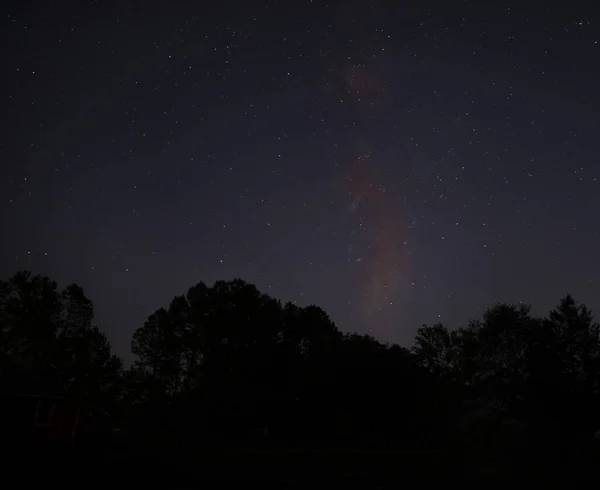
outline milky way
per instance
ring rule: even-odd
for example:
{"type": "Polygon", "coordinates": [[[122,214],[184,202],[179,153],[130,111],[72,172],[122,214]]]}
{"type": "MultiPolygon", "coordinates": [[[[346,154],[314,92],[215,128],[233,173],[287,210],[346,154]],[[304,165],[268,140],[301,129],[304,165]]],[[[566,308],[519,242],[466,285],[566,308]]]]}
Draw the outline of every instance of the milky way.
{"type": "Polygon", "coordinates": [[[600,20],[593,6],[588,7],[468,2],[290,2],[144,2],[143,8],[131,9],[121,2],[15,2],[5,8],[0,31],[4,76],[0,82],[0,194],[4,235],[0,255],[0,272],[4,278],[22,268],[49,275],[62,285],[77,281],[95,303],[96,319],[121,355],[128,357],[130,335],[148,315],[197,282],[240,277],[280,300],[322,306],[343,331],[369,332],[381,340],[409,344],[420,324],[442,321],[452,328],[464,324],[495,301],[526,302],[542,315],[566,292],[595,309],[599,308],[600,176],[597,135],[600,116],[600,20]]]}

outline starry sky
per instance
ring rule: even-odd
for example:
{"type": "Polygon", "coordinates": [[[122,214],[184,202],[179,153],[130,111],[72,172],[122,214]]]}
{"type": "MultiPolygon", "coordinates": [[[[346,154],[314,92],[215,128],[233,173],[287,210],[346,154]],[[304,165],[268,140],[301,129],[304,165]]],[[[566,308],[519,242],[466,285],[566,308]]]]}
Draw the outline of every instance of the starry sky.
{"type": "Polygon", "coordinates": [[[149,314],[198,282],[240,277],[280,300],[322,306],[342,330],[369,333],[381,340],[410,345],[419,325],[441,321],[450,327],[463,325],[496,301],[525,302],[544,315],[567,291],[592,308],[600,308],[600,92],[600,14],[595,8],[549,2],[408,2],[358,1],[174,2],[99,1],[3,2],[0,26],[2,77],[0,81],[0,191],[3,238],[0,247],[0,274],[4,279],[21,268],[48,275],[62,285],[78,282],[95,303],[96,319],[120,355],[128,358],[130,336],[149,314]]]}

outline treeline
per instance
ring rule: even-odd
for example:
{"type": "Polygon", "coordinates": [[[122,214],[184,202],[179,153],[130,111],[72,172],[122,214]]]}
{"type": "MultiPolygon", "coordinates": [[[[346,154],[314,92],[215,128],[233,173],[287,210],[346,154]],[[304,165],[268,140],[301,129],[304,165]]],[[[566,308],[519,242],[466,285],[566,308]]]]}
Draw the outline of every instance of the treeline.
{"type": "Polygon", "coordinates": [[[201,282],[150,315],[134,334],[130,345],[136,360],[128,369],[112,352],[106,337],[93,323],[93,304],[75,284],[60,291],[51,279],[21,271],[0,284],[0,389],[4,392],[63,394],[78,402],[90,421],[86,435],[93,445],[124,451],[171,453],[198,448],[263,448],[436,450],[483,447],[501,452],[589,447],[600,424],[600,332],[588,309],[567,295],[544,319],[532,316],[527,306],[496,304],[463,329],[451,331],[441,324],[419,328],[412,349],[381,343],[369,336],[341,332],[319,306],[300,307],[273,299],[242,280],[218,281],[211,288],[201,282]]]}

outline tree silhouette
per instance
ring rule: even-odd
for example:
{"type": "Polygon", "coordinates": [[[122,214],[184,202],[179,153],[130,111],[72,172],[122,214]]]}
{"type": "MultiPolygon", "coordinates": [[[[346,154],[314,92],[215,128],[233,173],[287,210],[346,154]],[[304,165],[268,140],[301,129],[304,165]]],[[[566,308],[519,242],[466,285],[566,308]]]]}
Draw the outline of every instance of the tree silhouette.
{"type": "Polygon", "coordinates": [[[58,292],[56,283],[45,277],[23,271],[17,273],[7,281],[0,282],[0,390],[4,396],[66,396],[77,403],[81,412],[80,422],[93,420],[94,432],[98,434],[109,432],[116,422],[114,418],[116,405],[123,388],[121,377],[122,363],[112,352],[106,337],[93,323],[93,305],[78,285],[70,285],[58,292]]]}
{"type": "Polygon", "coordinates": [[[441,325],[425,326],[417,332],[414,351],[420,364],[439,377],[452,380],[456,387],[455,393],[461,393],[463,411],[462,428],[471,427],[471,434],[478,434],[482,444],[490,444],[490,437],[508,438],[521,445],[524,439],[549,447],[564,446],[569,441],[589,440],[599,427],[598,408],[600,373],[599,369],[600,345],[597,325],[586,307],[577,305],[571,296],[567,295],[546,319],[530,317],[530,308],[524,305],[498,304],[487,310],[481,320],[472,321],[468,327],[451,332],[441,325]]]}
{"type": "Polygon", "coordinates": [[[449,376],[457,368],[458,356],[456,351],[457,347],[457,336],[455,332],[450,332],[440,323],[430,326],[425,325],[418,329],[415,339],[415,343],[413,350],[417,357],[419,364],[434,374],[440,376],[449,376]]]}
{"type": "Polygon", "coordinates": [[[82,399],[90,399],[103,390],[108,390],[118,382],[118,376],[121,365],[119,360],[112,354],[106,337],[93,324],[93,306],[80,287],[71,284],[61,292],[57,291],[57,284],[45,276],[33,276],[27,272],[19,272],[7,281],[0,282],[0,354],[2,361],[1,379],[5,389],[22,391],[75,394],[82,399]]]}
{"type": "Polygon", "coordinates": [[[538,400],[546,407],[545,413],[553,418],[557,431],[563,438],[576,439],[589,439],[600,426],[598,417],[600,370],[600,350],[599,325],[593,321],[591,313],[584,305],[578,305],[571,296],[567,295],[542,323],[540,330],[540,340],[536,343],[531,362],[531,390],[535,392],[538,400]]]}
{"type": "MultiPolygon", "coordinates": [[[[75,401],[90,418],[95,434],[104,436],[108,448],[119,448],[148,462],[165,458],[196,462],[197,454],[235,448],[402,450],[430,449],[443,450],[456,467],[463,452],[472,461],[525,461],[533,467],[531,454],[541,455],[555,465],[590,453],[594,433],[600,428],[600,330],[588,309],[568,295],[544,318],[533,317],[528,305],[495,304],[463,328],[451,330],[440,324],[418,328],[412,349],[382,343],[370,336],[341,332],[324,311],[315,305],[302,307],[271,298],[243,280],[217,281],[212,287],[200,282],[155,311],[133,334],[131,346],[136,361],[125,371],[104,335],[93,323],[93,304],[77,284],[61,290],[47,277],[20,272],[0,284],[0,383],[3,392],[63,394],[75,401]]],[[[97,437],[87,449],[101,446],[97,437]]]]}

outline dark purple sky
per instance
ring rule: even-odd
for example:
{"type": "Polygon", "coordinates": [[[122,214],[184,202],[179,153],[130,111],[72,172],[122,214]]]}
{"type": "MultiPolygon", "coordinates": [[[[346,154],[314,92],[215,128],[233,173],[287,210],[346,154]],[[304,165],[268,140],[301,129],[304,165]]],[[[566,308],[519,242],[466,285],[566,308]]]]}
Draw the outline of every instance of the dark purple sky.
{"type": "Polygon", "coordinates": [[[343,331],[370,332],[381,340],[410,344],[417,326],[439,320],[454,328],[496,301],[529,302],[542,315],[568,291],[592,308],[600,306],[600,18],[596,7],[524,8],[520,2],[484,6],[484,2],[422,2],[420,8],[405,2],[322,2],[305,0],[273,2],[169,2],[15,2],[15,8],[2,7],[1,38],[0,143],[2,219],[0,274],[4,279],[21,268],[49,275],[62,285],[77,281],[95,302],[97,321],[121,355],[128,356],[130,335],[153,311],[197,282],[241,277],[275,298],[322,306],[343,331]]]}

